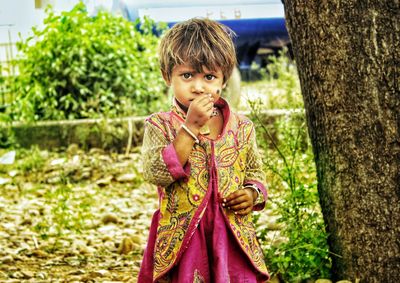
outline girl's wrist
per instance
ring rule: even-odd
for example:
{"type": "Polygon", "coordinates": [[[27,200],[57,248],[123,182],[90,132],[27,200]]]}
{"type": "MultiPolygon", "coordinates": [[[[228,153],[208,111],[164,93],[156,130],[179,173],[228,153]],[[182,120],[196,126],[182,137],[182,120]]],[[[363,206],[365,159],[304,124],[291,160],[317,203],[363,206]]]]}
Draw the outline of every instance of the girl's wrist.
{"type": "Polygon", "coordinates": [[[262,203],[262,193],[261,191],[256,185],[252,184],[247,184],[243,187],[246,189],[247,189],[251,190],[253,199],[253,204],[256,205],[262,203]]]}
{"type": "Polygon", "coordinates": [[[186,121],[183,125],[187,126],[185,127],[187,128],[197,137],[199,135],[200,129],[202,127],[199,127],[194,124],[190,123],[186,121]]]}
{"type": "Polygon", "coordinates": [[[258,196],[257,193],[253,188],[249,187],[244,187],[244,189],[249,191],[251,194],[253,200],[253,204],[254,204],[258,196]]]}
{"type": "Polygon", "coordinates": [[[193,139],[196,144],[199,144],[199,140],[197,136],[198,136],[198,132],[191,130],[187,125],[183,124],[182,123],[181,128],[182,130],[193,139]]]}

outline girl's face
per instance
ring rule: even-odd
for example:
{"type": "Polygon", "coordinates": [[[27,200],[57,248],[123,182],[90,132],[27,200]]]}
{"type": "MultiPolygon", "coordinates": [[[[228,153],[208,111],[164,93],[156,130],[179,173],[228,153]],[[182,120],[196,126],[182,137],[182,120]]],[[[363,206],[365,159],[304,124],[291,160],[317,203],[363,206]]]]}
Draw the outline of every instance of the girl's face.
{"type": "Polygon", "coordinates": [[[198,73],[189,65],[184,64],[182,65],[178,65],[173,68],[170,80],[166,80],[166,83],[171,87],[175,97],[182,105],[188,108],[190,104],[198,95],[211,93],[216,102],[220,97],[222,89],[227,85],[223,83],[223,74],[220,68],[215,71],[211,71],[203,67],[203,72],[198,73]]]}

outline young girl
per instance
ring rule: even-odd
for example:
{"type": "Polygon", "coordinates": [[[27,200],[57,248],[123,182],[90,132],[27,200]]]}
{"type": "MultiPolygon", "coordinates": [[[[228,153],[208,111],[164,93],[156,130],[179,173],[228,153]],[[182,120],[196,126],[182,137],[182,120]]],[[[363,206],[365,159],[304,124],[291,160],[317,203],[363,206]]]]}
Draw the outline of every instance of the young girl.
{"type": "Polygon", "coordinates": [[[252,210],[264,209],[267,194],[264,184],[264,175],[256,144],[255,130],[251,121],[243,116],[231,112],[228,104],[220,95],[236,63],[235,49],[231,37],[233,32],[220,23],[206,19],[193,19],[177,24],[168,31],[162,39],[159,52],[162,76],[174,93],[174,105],[170,111],[151,115],[146,121],[142,152],[144,177],[148,181],[158,186],[159,200],[159,209],[155,212],[151,225],[149,238],[138,279],[138,283],[165,282],[214,282],[219,283],[264,282],[269,279],[262,251],[257,241],[251,215],[252,210]]]}

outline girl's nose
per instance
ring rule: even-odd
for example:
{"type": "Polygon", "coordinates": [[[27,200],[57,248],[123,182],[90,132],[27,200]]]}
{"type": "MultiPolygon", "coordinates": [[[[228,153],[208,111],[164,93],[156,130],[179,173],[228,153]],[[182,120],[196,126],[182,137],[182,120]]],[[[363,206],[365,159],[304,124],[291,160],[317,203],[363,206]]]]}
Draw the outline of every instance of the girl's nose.
{"type": "Polygon", "coordinates": [[[201,81],[197,81],[197,80],[193,82],[192,89],[191,91],[195,93],[199,93],[200,94],[205,92],[204,87],[201,81]]]}

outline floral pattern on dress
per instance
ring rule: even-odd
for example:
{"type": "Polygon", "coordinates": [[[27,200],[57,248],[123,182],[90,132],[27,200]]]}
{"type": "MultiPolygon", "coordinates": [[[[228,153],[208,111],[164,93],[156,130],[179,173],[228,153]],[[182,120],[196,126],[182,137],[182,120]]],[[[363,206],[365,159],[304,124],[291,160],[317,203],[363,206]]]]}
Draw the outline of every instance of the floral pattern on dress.
{"type": "MultiPolygon", "coordinates": [[[[217,177],[218,191],[221,197],[225,197],[236,190],[241,189],[243,184],[250,180],[264,183],[265,177],[255,141],[255,131],[252,122],[243,116],[232,113],[225,125],[224,133],[217,141],[211,141],[200,136],[200,144],[194,146],[188,160],[190,167],[189,176],[181,179],[175,180],[164,161],[162,152],[174,139],[179,128],[184,121],[184,117],[173,108],[170,112],[152,114],[146,121],[142,150],[143,156],[143,172],[145,179],[157,185],[160,198],[160,217],[155,245],[154,258],[154,280],[157,280],[167,274],[178,260],[187,246],[206,208],[209,196],[210,176],[209,169],[210,165],[217,166],[217,177]]],[[[230,227],[242,249],[248,256],[254,266],[262,273],[267,273],[262,251],[257,241],[251,215],[243,216],[236,216],[230,210],[225,210],[225,214],[230,223],[230,227]]]]}

